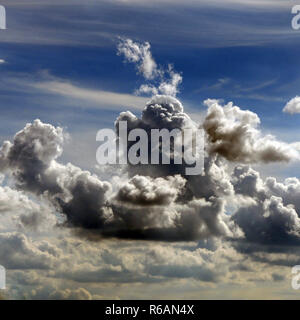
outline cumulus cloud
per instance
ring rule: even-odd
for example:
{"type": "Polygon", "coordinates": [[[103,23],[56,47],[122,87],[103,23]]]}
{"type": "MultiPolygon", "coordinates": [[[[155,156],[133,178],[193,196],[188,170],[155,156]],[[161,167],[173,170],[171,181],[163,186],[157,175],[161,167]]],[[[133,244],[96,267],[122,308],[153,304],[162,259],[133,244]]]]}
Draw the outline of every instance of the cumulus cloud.
{"type": "MultiPolygon", "coordinates": [[[[207,147],[208,154],[205,160],[204,173],[197,176],[186,176],[184,170],[187,164],[183,164],[129,165],[125,168],[130,178],[115,186],[115,181],[107,182],[101,181],[98,177],[71,164],[61,165],[57,160],[62,153],[64,138],[63,130],[37,120],[30,124],[16,134],[13,142],[4,142],[0,155],[0,165],[3,172],[10,172],[15,180],[18,189],[31,193],[48,201],[53,208],[65,216],[67,225],[95,231],[98,235],[151,240],[190,240],[221,236],[239,238],[244,233],[247,238],[252,239],[244,222],[254,209],[262,229],[261,233],[270,238],[263,226],[270,226],[270,233],[278,228],[276,223],[289,225],[289,228],[283,228],[281,240],[287,235],[298,238],[298,219],[295,215],[297,209],[289,206],[297,204],[298,183],[290,180],[286,182],[290,186],[282,186],[270,178],[264,183],[255,171],[236,168],[232,178],[223,159],[235,162],[262,162],[288,160],[291,153],[287,145],[278,142],[272,138],[262,136],[256,127],[259,123],[259,116],[249,111],[244,111],[230,104],[223,107],[216,101],[211,100],[206,102],[209,107],[203,125],[208,137],[207,147]],[[237,211],[232,219],[225,212],[233,205],[237,211]],[[295,190],[295,196],[288,195],[286,188],[295,190]],[[278,190],[271,192],[271,187],[278,190]]],[[[140,119],[129,111],[121,113],[116,122],[117,135],[119,121],[127,121],[128,130],[140,128],[150,132],[151,129],[165,129],[169,130],[188,128],[196,130],[197,126],[184,111],[182,104],[174,97],[159,95],[152,98],[146,105],[140,119]]],[[[18,222],[24,226],[37,225],[42,215],[37,213],[40,207],[25,216],[21,215],[18,222]]],[[[260,241],[267,241],[266,237],[260,241]]]]}
{"type": "MultiPolygon", "coordinates": [[[[225,239],[204,239],[198,244],[194,242],[172,243],[104,240],[100,242],[89,241],[71,236],[67,230],[61,229],[58,233],[49,237],[44,234],[43,241],[30,239],[25,237],[31,249],[38,251],[28,257],[31,261],[28,268],[24,269],[21,264],[8,266],[8,290],[10,298],[43,299],[115,299],[116,295],[122,298],[128,297],[128,289],[132,291],[131,298],[143,297],[148,298],[160,292],[162,286],[175,288],[187,286],[189,291],[191,285],[196,285],[198,297],[200,289],[209,288],[220,289],[225,285],[227,289],[229,283],[239,287],[244,285],[251,286],[262,281],[273,281],[273,274],[284,277],[286,272],[291,271],[285,267],[299,262],[299,256],[287,254],[270,254],[258,253],[250,255],[243,253],[236,249],[225,239]],[[52,256],[52,260],[46,269],[39,268],[35,260],[41,251],[52,256]],[[145,284],[149,285],[151,290],[145,291],[145,284]]],[[[19,242],[15,242],[15,250],[19,255],[23,250],[19,242]]],[[[5,262],[5,254],[9,256],[11,252],[7,250],[1,257],[5,262]]],[[[183,291],[176,296],[180,297],[183,291]]]]}
{"type": "Polygon", "coordinates": [[[31,286],[35,288],[32,297],[44,299],[54,298],[61,299],[72,299],[89,298],[93,296],[81,285],[89,283],[95,284],[120,282],[125,283],[144,282],[155,283],[175,278],[180,279],[192,278],[199,281],[216,283],[228,272],[228,268],[214,268],[213,265],[221,265],[227,262],[237,260],[238,253],[233,249],[229,247],[228,243],[218,244],[214,251],[198,247],[193,244],[189,247],[158,244],[136,244],[125,241],[116,246],[111,242],[102,242],[100,247],[96,242],[85,242],[79,239],[75,239],[63,233],[64,237],[55,239],[51,238],[43,241],[31,241],[28,237],[15,234],[0,235],[5,244],[1,252],[1,257],[6,263],[6,268],[14,275],[9,279],[14,279],[19,285],[21,284],[30,291],[31,286]],[[67,280],[81,283],[78,289],[69,289],[67,280]],[[54,281],[63,277],[66,282],[66,287],[61,286],[61,281],[54,281]],[[29,253],[22,265],[21,260],[25,253],[29,253]],[[7,248],[11,246],[15,246],[14,254],[7,248]]]}
{"type": "MultiPolygon", "coordinates": [[[[285,277],[278,266],[288,266],[299,263],[300,227],[300,181],[296,178],[289,178],[281,182],[272,177],[262,179],[259,172],[244,164],[278,162],[298,159],[298,152],[290,145],[276,140],[273,136],[263,135],[259,129],[260,119],[255,113],[241,109],[231,103],[223,106],[216,100],[204,101],[208,108],[204,123],[195,123],[184,110],[183,105],[175,97],[182,78],[171,65],[166,69],[159,67],[152,56],[149,43],[136,43],[129,39],[121,39],[118,48],[118,54],[124,55],[126,60],[136,64],[138,72],[149,82],[141,86],[138,91],[148,94],[156,94],[146,104],[140,117],[128,111],[120,113],[115,123],[117,139],[121,139],[118,125],[122,120],[127,122],[128,130],[143,129],[148,133],[153,129],[190,129],[194,132],[200,127],[204,128],[206,135],[204,173],[194,176],[185,175],[186,163],[178,164],[171,160],[170,164],[126,165],[122,168],[122,177],[115,177],[108,182],[101,180],[98,176],[73,165],[60,163],[65,137],[63,129],[36,120],[17,133],[11,142],[5,141],[0,150],[0,171],[9,177],[9,187],[1,174],[0,199],[0,261],[11,273],[13,293],[16,297],[47,299],[90,299],[102,296],[100,292],[94,295],[96,285],[105,284],[105,290],[112,284],[119,283],[132,285],[139,283],[157,284],[175,279],[215,285],[221,282],[239,284],[245,281],[282,281],[285,277]],[[152,242],[130,241],[125,239],[152,240],[152,242]],[[123,241],[115,241],[107,237],[117,237],[123,241]],[[37,229],[45,235],[42,241],[37,229]],[[15,227],[21,232],[8,232],[15,227]]],[[[178,141],[176,136],[170,148],[175,151],[178,141]]],[[[151,156],[152,147],[149,143],[147,148],[151,156]]],[[[128,149],[132,145],[133,141],[128,141],[128,149]]],[[[163,150],[158,155],[163,158],[163,150]]]]}
{"type": "Polygon", "coordinates": [[[150,48],[152,48],[148,42],[143,43],[139,43],[135,42],[130,39],[123,39],[121,37],[117,47],[118,51],[118,55],[124,54],[125,60],[126,61],[137,64],[137,68],[138,72],[142,74],[146,79],[150,79],[154,78],[159,71],[157,68],[157,65],[152,56],[150,48]]]}
{"type": "Polygon", "coordinates": [[[300,113],[300,97],[298,96],[296,96],[296,97],[292,99],[287,103],[283,109],[283,112],[291,114],[295,114],[300,113]]]}
{"type": "Polygon", "coordinates": [[[49,299],[52,300],[92,300],[92,296],[90,293],[90,292],[83,288],[78,288],[78,289],[71,290],[73,289],[56,290],[51,293],[50,292],[49,299]]]}
{"type": "MultiPolygon", "coordinates": [[[[163,82],[157,86],[145,85],[144,90],[154,93],[172,90],[166,95],[156,95],[148,101],[140,117],[128,111],[120,114],[115,123],[117,138],[121,139],[118,124],[122,121],[127,121],[128,130],[143,129],[148,133],[153,129],[190,129],[194,131],[203,126],[206,134],[204,173],[194,176],[185,175],[187,165],[182,158],[182,163],[135,165],[130,164],[123,167],[123,176],[103,182],[98,176],[73,165],[60,163],[65,137],[64,129],[36,120],[17,133],[11,142],[5,141],[0,150],[0,170],[12,179],[9,186],[0,186],[0,221],[6,223],[6,228],[13,229],[13,224],[25,234],[1,230],[0,263],[14,272],[14,287],[23,286],[22,293],[16,292],[16,296],[47,299],[90,299],[97,297],[82,284],[117,283],[157,283],[174,279],[190,280],[214,284],[224,281],[240,283],[244,277],[240,274],[247,274],[248,281],[285,279],[276,266],[288,266],[298,261],[297,254],[300,237],[300,182],[296,177],[280,182],[272,177],[262,179],[259,173],[250,167],[238,163],[262,163],[286,161],[298,158],[298,154],[292,146],[278,141],[273,136],[264,136],[258,128],[261,120],[254,112],[242,110],[231,103],[223,106],[216,100],[207,100],[208,112],[202,124],[195,123],[185,111],[172,88],[159,89],[163,82]],[[50,229],[58,225],[63,228],[55,229],[59,237],[50,237],[43,241],[33,239],[24,233],[47,232],[45,225],[50,229]],[[130,246],[126,239],[165,241],[169,243],[144,244],[139,248],[139,241],[130,246]],[[25,269],[39,273],[30,279],[21,272],[25,269]],[[106,243],[108,237],[119,237],[118,245],[106,243]],[[291,255],[288,261],[283,248],[288,248],[291,255]],[[267,264],[271,272],[261,272],[267,264]],[[253,276],[253,270],[260,270],[259,276],[253,276]],[[68,281],[64,286],[59,283],[62,278],[68,281]],[[103,240],[90,243],[84,239],[103,240]],[[3,220],[10,216],[12,221],[3,220]],[[70,229],[73,237],[68,238],[70,229]]],[[[126,51],[120,51],[129,61],[137,63],[139,71],[148,79],[162,73],[150,53],[150,46],[144,45],[140,51],[133,42],[128,42],[126,51]]],[[[175,136],[171,149],[175,150],[178,142],[175,136]]],[[[172,87],[176,87],[181,82],[177,78],[172,87]]],[[[152,147],[149,143],[147,148],[151,156],[152,147]]],[[[134,143],[128,140],[128,148],[134,143]]],[[[160,160],[164,153],[160,149],[160,160]]],[[[169,75],[173,72],[170,66],[169,75]]]]}
{"type": "Polygon", "coordinates": [[[176,199],[178,195],[182,190],[186,182],[184,178],[178,175],[174,177],[170,176],[165,179],[163,178],[158,178],[154,179],[150,177],[140,176],[137,175],[130,180],[123,186],[119,190],[116,198],[120,201],[127,202],[132,204],[145,205],[167,205],[171,203],[176,199]]]}
{"type": "Polygon", "coordinates": [[[164,78],[161,82],[158,87],[158,92],[162,94],[173,96],[176,96],[178,92],[178,87],[181,83],[182,81],[182,77],[180,73],[175,72],[173,66],[169,64],[167,69],[168,70],[163,73],[168,75],[167,78],[168,79],[164,78]]]}
{"type": "Polygon", "coordinates": [[[46,241],[36,244],[29,239],[24,234],[20,233],[1,233],[0,236],[1,247],[0,250],[0,259],[1,263],[5,268],[10,269],[49,269],[53,267],[56,259],[55,255],[58,253],[51,244],[47,243],[46,241]]]}
{"type": "Polygon", "coordinates": [[[41,231],[47,228],[50,228],[55,226],[57,222],[57,217],[52,213],[54,208],[37,199],[32,199],[23,192],[12,188],[8,186],[0,186],[0,232],[9,229],[13,230],[14,228],[41,231]]]}
{"type": "MultiPolygon", "coordinates": [[[[58,163],[56,159],[62,153],[63,134],[62,130],[36,120],[32,124],[28,124],[25,128],[16,134],[13,143],[4,142],[1,152],[1,165],[2,169],[12,173],[18,188],[42,197],[53,205],[57,210],[65,215],[67,219],[67,223],[73,226],[101,231],[108,230],[117,230],[124,227],[128,228],[131,224],[132,218],[131,214],[121,214],[109,200],[108,195],[111,189],[111,184],[107,182],[102,182],[98,177],[71,164],[63,165],[58,163]]],[[[161,188],[155,189],[153,182],[149,180],[148,187],[152,188],[147,195],[142,189],[143,184],[139,183],[141,178],[137,177],[124,186],[123,191],[119,191],[117,198],[126,203],[136,195],[136,202],[147,201],[147,196],[150,204],[153,195],[153,206],[158,205],[161,200],[161,206],[174,200],[179,192],[171,184],[176,182],[178,187],[183,187],[185,181],[181,177],[156,180],[162,184],[161,188]],[[134,195],[127,190],[133,185],[136,189],[134,195]],[[137,188],[141,188],[140,193],[137,188]],[[150,195],[151,191],[155,193],[150,195]]],[[[164,227],[164,216],[154,223],[153,215],[156,211],[158,218],[160,210],[149,209],[148,215],[136,215],[135,227],[143,226],[149,228],[153,226],[164,227]]],[[[37,215],[30,215],[19,220],[24,224],[34,223],[37,219],[37,215]]]]}
{"type": "Polygon", "coordinates": [[[134,92],[138,95],[155,95],[160,94],[174,96],[178,93],[178,87],[182,81],[182,77],[180,73],[176,72],[172,64],[168,64],[167,68],[159,67],[152,56],[150,44],[147,42],[143,43],[135,42],[131,39],[119,38],[119,42],[117,48],[117,55],[124,55],[125,61],[136,64],[136,66],[138,73],[142,74],[147,83],[142,85],[134,92]]]}
{"type": "Polygon", "coordinates": [[[26,125],[24,129],[19,132],[15,135],[13,143],[7,141],[3,143],[0,153],[0,165],[2,169],[11,172],[16,182],[16,186],[20,189],[43,197],[48,200],[59,210],[67,216],[68,221],[73,224],[83,226],[87,228],[97,226],[103,225],[107,212],[105,206],[105,194],[110,188],[110,184],[106,182],[101,181],[90,173],[70,164],[64,165],[59,164],[56,160],[61,154],[64,137],[62,129],[58,127],[56,128],[51,125],[42,123],[40,120],[36,120],[32,123],[26,125]]]}
{"type": "Polygon", "coordinates": [[[290,188],[291,194],[287,197],[285,191],[289,187],[282,184],[278,184],[274,178],[267,178],[265,182],[261,178],[259,173],[248,167],[237,167],[234,172],[233,179],[233,183],[236,193],[248,196],[255,200],[255,203],[240,209],[230,217],[244,232],[246,241],[271,246],[292,246],[300,244],[300,219],[297,212],[296,206],[298,201],[294,202],[297,195],[297,188],[290,188]]]}
{"type": "MultiPolygon", "coordinates": [[[[4,142],[0,152],[0,164],[2,171],[10,173],[14,179],[17,188],[46,200],[58,212],[65,216],[67,225],[87,230],[92,230],[103,236],[116,236],[124,238],[135,238],[161,240],[187,240],[198,239],[210,236],[233,236],[236,232],[234,226],[230,224],[225,214],[225,201],[222,196],[231,194],[233,189],[225,172],[215,159],[207,159],[205,167],[206,175],[189,178],[184,173],[186,163],[165,165],[161,164],[144,166],[137,166],[128,165],[127,171],[131,179],[118,186],[112,185],[115,181],[107,182],[101,181],[98,177],[71,164],[63,165],[57,161],[62,152],[64,139],[63,129],[36,120],[15,135],[13,142],[4,142]]],[[[141,128],[148,131],[154,128],[170,130],[174,129],[189,128],[196,130],[197,126],[184,111],[180,102],[175,98],[167,96],[156,96],[149,101],[143,111],[141,120],[129,112],[121,113],[116,123],[121,120],[126,120],[128,124],[128,129],[141,128]]],[[[33,213],[24,217],[20,217],[20,223],[24,225],[37,225],[40,215],[33,213]]]]}
{"type": "MultiPolygon", "coordinates": [[[[36,120],[15,135],[13,142],[4,142],[0,152],[0,166],[3,171],[11,174],[19,191],[28,192],[48,202],[46,213],[57,212],[65,216],[65,224],[69,226],[79,228],[78,235],[82,234],[83,230],[90,230],[97,236],[169,241],[205,239],[212,237],[226,237],[237,239],[243,237],[250,241],[285,243],[298,241],[299,218],[297,214],[299,207],[298,195],[300,191],[299,180],[291,179],[282,184],[271,178],[263,181],[257,172],[247,167],[236,167],[232,176],[225,162],[264,162],[289,160],[294,154],[289,145],[277,141],[269,136],[263,136],[257,128],[260,121],[255,113],[242,110],[231,103],[223,107],[215,100],[207,100],[208,110],[203,126],[207,134],[207,152],[203,173],[196,176],[189,176],[185,174],[186,163],[176,164],[171,161],[169,165],[158,164],[136,165],[130,164],[124,167],[129,177],[122,180],[101,181],[99,177],[70,164],[64,165],[57,162],[63,150],[64,134],[62,129],[36,120]],[[249,227],[253,218],[257,219],[257,229],[249,227]],[[232,210],[233,216],[228,216],[228,210],[232,210]]],[[[148,133],[152,129],[165,129],[169,130],[189,128],[196,131],[198,127],[185,112],[181,102],[172,96],[157,95],[148,102],[142,112],[141,119],[129,111],[121,113],[115,123],[117,134],[119,121],[127,121],[128,129],[145,129],[148,133]]],[[[41,224],[41,205],[35,205],[24,196],[19,198],[25,200],[34,208],[25,215],[20,214],[18,218],[20,227],[33,226],[41,224]]],[[[174,139],[173,150],[178,140],[174,139]]],[[[150,143],[147,148],[151,151],[150,143]]],[[[128,142],[129,149],[132,142],[128,142]]]]}
{"type": "MultiPolygon", "coordinates": [[[[225,201],[222,197],[231,195],[233,191],[229,176],[226,172],[224,163],[215,157],[207,157],[205,163],[204,174],[196,176],[185,176],[185,169],[187,165],[182,158],[182,164],[178,165],[171,161],[170,165],[152,164],[149,158],[148,164],[128,165],[128,172],[132,179],[125,187],[120,189],[118,196],[119,203],[113,203],[113,211],[115,216],[120,216],[125,224],[118,232],[118,236],[147,239],[184,240],[198,239],[215,235],[232,236],[239,233],[226,217],[225,212],[225,201]],[[157,204],[157,193],[153,192],[152,182],[156,183],[156,181],[162,181],[158,184],[165,187],[165,194],[169,194],[168,198],[164,197],[164,201],[168,201],[168,207],[157,204]],[[179,197],[169,196],[174,194],[170,177],[174,179],[179,175],[185,178],[184,188],[176,186],[179,197]],[[156,202],[148,200],[147,208],[145,208],[145,197],[150,195],[156,202]],[[129,201],[129,192],[133,192],[129,201]],[[150,178],[141,177],[146,175],[150,178]]],[[[149,133],[151,129],[165,129],[169,130],[189,128],[197,131],[197,126],[184,111],[182,104],[175,98],[169,96],[159,95],[152,98],[146,105],[140,119],[130,112],[122,112],[116,122],[117,134],[118,132],[118,122],[127,120],[128,130],[137,129],[144,129],[149,133]]],[[[153,148],[149,142],[149,157],[153,148]]],[[[162,159],[163,149],[159,151],[162,159]]],[[[127,143],[130,149],[131,143],[127,143]]],[[[178,143],[175,138],[174,144],[178,143]]]]}
{"type": "Polygon", "coordinates": [[[300,245],[300,220],[295,209],[289,206],[284,206],[281,198],[272,196],[271,198],[257,204],[257,205],[239,210],[233,217],[234,221],[240,226],[245,234],[247,241],[255,242],[272,245],[300,245]]]}
{"type": "Polygon", "coordinates": [[[276,140],[274,136],[269,135],[263,136],[257,127],[261,123],[257,114],[247,110],[245,111],[234,105],[231,102],[224,106],[220,105],[219,101],[208,99],[204,102],[208,108],[207,115],[203,123],[203,127],[207,134],[209,143],[208,150],[210,154],[218,154],[230,161],[242,163],[257,163],[286,162],[295,159],[299,159],[298,151],[290,145],[276,140]]]}
{"type": "Polygon", "coordinates": [[[300,213],[300,182],[298,178],[292,177],[286,179],[282,182],[278,182],[275,177],[267,177],[265,183],[268,194],[272,194],[283,199],[284,204],[288,205],[290,204],[294,206],[296,210],[300,213]]]}
{"type": "MultiPolygon", "coordinates": [[[[145,282],[154,283],[176,278],[179,279],[191,278],[199,281],[216,283],[228,272],[228,268],[213,268],[214,265],[223,266],[230,261],[238,261],[238,253],[226,243],[218,243],[214,251],[198,247],[194,243],[189,247],[170,245],[166,245],[158,243],[130,243],[125,241],[116,246],[111,243],[104,242],[100,248],[98,244],[89,243],[84,246],[78,246],[78,240],[67,238],[64,243],[66,253],[65,260],[73,259],[72,267],[67,268],[61,264],[56,271],[56,276],[62,276],[67,279],[84,283],[113,282],[117,280],[122,283],[145,282]],[[86,256],[86,261],[83,265],[74,254],[69,255],[77,247],[76,251],[82,255],[86,256]]],[[[63,245],[58,242],[58,246],[63,245]]]]}
{"type": "MultiPolygon", "coordinates": [[[[174,129],[180,129],[189,128],[196,130],[197,126],[185,112],[181,103],[179,100],[173,97],[163,95],[159,95],[152,97],[143,110],[141,119],[139,118],[129,111],[120,113],[115,124],[118,135],[119,121],[126,121],[128,131],[135,129],[144,129],[148,134],[149,137],[151,133],[151,129],[165,129],[170,132],[174,129]]],[[[185,165],[175,165],[173,160],[173,164],[168,166],[159,164],[157,165],[135,165],[133,166],[129,165],[129,171],[130,175],[141,174],[139,175],[160,176],[165,176],[184,173],[185,165]]],[[[150,141],[147,147],[149,151],[148,153],[149,157],[148,163],[151,163],[151,144],[150,141]]],[[[133,144],[133,142],[128,142],[128,150],[133,144]]],[[[162,157],[163,150],[159,150],[160,157],[162,157]]],[[[174,145],[170,147],[174,150],[174,145]]],[[[182,159],[182,160],[184,164],[184,159],[182,159]]]]}

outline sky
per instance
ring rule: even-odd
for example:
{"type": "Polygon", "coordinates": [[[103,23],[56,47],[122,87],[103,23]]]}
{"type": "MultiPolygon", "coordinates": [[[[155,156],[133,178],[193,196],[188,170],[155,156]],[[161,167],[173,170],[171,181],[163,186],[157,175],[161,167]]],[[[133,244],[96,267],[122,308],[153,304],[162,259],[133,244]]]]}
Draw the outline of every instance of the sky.
{"type": "Polygon", "coordinates": [[[7,269],[7,289],[0,292],[4,299],[143,299],[160,298],[217,299],[298,299],[300,293],[291,287],[291,268],[299,262],[300,226],[300,175],[299,171],[300,129],[300,79],[299,75],[300,31],[291,28],[292,8],[298,1],[272,0],[186,0],[84,0],[33,0],[27,1],[1,0],[0,4],[6,8],[7,29],[0,31],[0,146],[0,264],[7,269]],[[171,128],[177,116],[184,119],[180,125],[203,126],[207,141],[205,178],[187,178],[177,169],[131,168],[100,167],[96,160],[96,135],[99,129],[114,128],[116,119],[128,118],[134,128],[161,128],[151,108],[156,105],[168,108],[171,128]],[[127,50],[134,47],[146,51],[135,60],[127,50]],[[157,93],[172,96],[163,98],[151,97],[157,93]],[[140,90],[146,86],[151,89],[151,93],[140,90]],[[148,112],[152,120],[146,119],[148,112]]]}

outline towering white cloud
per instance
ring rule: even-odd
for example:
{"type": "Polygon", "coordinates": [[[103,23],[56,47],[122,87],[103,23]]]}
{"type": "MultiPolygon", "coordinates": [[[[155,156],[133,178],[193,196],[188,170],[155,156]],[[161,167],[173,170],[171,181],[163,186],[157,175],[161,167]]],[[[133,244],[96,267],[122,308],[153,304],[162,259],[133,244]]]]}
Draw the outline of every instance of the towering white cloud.
{"type": "Polygon", "coordinates": [[[79,225],[87,227],[99,226],[103,224],[107,214],[105,203],[106,199],[105,194],[110,188],[110,184],[106,182],[101,181],[90,173],[70,164],[64,165],[59,164],[56,160],[62,153],[62,146],[64,139],[63,130],[59,127],[56,128],[51,125],[42,123],[40,120],[36,120],[32,123],[26,125],[24,129],[19,132],[15,135],[13,143],[5,141],[0,151],[0,167],[4,170],[12,173],[18,188],[45,198],[65,214],[70,222],[75,225],[79,225]]]}

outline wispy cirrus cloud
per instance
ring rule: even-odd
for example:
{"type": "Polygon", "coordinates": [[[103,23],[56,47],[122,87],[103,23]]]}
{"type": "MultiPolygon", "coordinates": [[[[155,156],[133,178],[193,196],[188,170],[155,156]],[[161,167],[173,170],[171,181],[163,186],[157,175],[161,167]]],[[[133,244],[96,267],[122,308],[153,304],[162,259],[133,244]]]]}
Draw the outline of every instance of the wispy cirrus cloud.
{"type": "Polygon", "coordinates": [[[142,40],[147,39],[156,44],[166,45],[175,41],[181,45],[187,45],[191,47],[222,47],[239,46],[275,43],[296,39],[297,35],[290,26],[290,22],[285,16],[290,14],[294,1],[249,1],[232,0],[224,2],[220,0],[209,1],[172,1],[168,0],[160,1],[138,1],[134,0],[122,1],[97,1],[87,0],[83,2],[66,0],[47,3],[40,0],[25,2],[12,0],[1,2],[8,8],[8,28],[1,36],[1,43],[23,43],[53,45],[100,47],[112,46],[115,38],[119,35],[142,40]],[[136,19],[128,19],[128,17],[136,17],[136,19]]]}
{"type": "Polygon", "coordinates": [[[70,82],[59,79],[41,82],[36,82],[29,84],[34,88],[50,93],[73,99],[79,99],[83,101],[89,102],[93,107],[98,109],[119,110],[123,108],[128,109],[128,108],[133,109],[142,110],[147,98],[139,97],[130,94],[113,92],[109,91],[100,90],[96,90],[85,88],[75,85],[70,82]]]}
{"type": "MultiPolygon", "coordinates": [[[[200,7],[215,6],[215,5],[228,8],[229,7],[239,8],[242,7],[248,7],[252,8],[255,7],[258,9],[267,8],[272,9],[285,8],[290,6],[295,3],[291,0],[286,1],[276,0],[234,0],[229,0],[225,1],[221,0],[213,0],[209,1],[201,0],[188,0],[183,3],[196,7],[200,7]]],[[[146,0],[118,0],[114,2],[117,2],[128,5],[133,4],[141,6],[157,6],[157,4],[182,4],[183,2],[179,0],[154,0],[150,2],[146,0]]]]}

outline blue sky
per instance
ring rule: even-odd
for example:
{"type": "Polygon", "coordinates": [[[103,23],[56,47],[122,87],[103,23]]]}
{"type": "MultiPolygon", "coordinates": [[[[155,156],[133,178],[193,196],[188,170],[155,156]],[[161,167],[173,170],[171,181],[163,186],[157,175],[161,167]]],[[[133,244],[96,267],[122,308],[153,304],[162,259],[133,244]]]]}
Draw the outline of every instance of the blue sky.
{"type": "MultiPolygon", "coordinates": [[[[36,118],[66,127],[70,133],[78,133],[95,148],[94,142],[95,132],[102,127],[108,127],[123,108],[109,105],[101,98],[92,100],[85,96],[80,98],[35,87],[35,84],[52,80],[68,82],[77,87],[95,91],[104,91],[132,95],[134,91],[144,81],[131,64],[123,64],[123,58],[116,55],[116,44],[118,35],[140,41],[149,41],[154,58],[161,65],[174,64],[175,70],[182,73],[183,79],[178,96],[193,114],[205,109],[201,103],[207,98],[215,98],[233,102],[240,107],[254,111],[260,116],[265,131],[274,133],[281,139],[295,142],[300,134],[299,117],[281,113],[287,101],[299,93],[299,65],[300,33],[291,29],[291,9],[295,1],[188,1],[183,4],[178,1],[90,1],[50,1],[11,1],[1,1],[7,10],[7,30],[0,30],[0,58],[6,61],[0,65],[1,77],[1,116],[4,121],[0,131],[2,139],[9,137],[26,123],[36,118]]],[[[89,154],[91,167],[94,154],[89,154]]],[[[133,98],[137,105],[143,100],[133,98]]]]}

